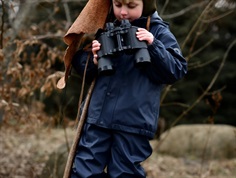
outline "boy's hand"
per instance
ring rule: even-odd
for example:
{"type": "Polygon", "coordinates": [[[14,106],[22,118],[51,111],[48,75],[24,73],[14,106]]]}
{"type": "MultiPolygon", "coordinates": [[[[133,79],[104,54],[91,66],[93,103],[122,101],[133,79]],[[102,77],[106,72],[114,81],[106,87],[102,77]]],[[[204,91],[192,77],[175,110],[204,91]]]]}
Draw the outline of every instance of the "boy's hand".
{"type": "Polygon", "coordinates": [[[153,34],[146,30],[147,29],[142,28],[138,28],[138,31],[136,33],[137,38],[141,41],[147,41],[148,45],[151,45],[153,43],[154,39],[154,38],[153,34]]]}
{"type": "Polygon", "coordinates": [[[97,59],[98,55],[97,56],[97,51],[101,49],[100,48],[101,44],[96,40],[93,40],[92,43],[92,52],[94,57],[93,60],[94,64],[97,65],[98,63],[97,59]]]}

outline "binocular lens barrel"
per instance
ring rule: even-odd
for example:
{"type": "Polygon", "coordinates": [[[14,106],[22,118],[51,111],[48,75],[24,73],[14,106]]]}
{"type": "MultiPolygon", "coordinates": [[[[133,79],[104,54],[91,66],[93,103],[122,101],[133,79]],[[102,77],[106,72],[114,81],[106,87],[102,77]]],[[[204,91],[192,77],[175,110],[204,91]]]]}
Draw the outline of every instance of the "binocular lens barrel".
{"type": "Polygon", "coordinates": [[[152,62],[150,60],[150,55],[147,49],[145,48],[140,48],[142,49],[138,49],[135,54],[135,60],[136,64],[140,63],[142,65],[144,63],[148,63],[152,62]]]}
{"type": "Polygon", "coordinates": [[[101,57],[98,62],[98,70],[99,74],[106,75],[110,75],[114,74],[115,70],[113,69],[113,65],[111,59],[110,61],[109,57],[101,57]]]}

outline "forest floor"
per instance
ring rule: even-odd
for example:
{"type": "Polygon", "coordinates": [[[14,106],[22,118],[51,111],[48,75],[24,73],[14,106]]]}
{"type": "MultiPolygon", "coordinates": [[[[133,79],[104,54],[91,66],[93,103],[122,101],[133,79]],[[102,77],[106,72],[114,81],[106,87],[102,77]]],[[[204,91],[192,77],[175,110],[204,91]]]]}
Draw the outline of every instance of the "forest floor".
{"type": "MultiPolygon", "coordinates": [[[[35,129],[36,128],[31,129],[22,127],[21,129],[8,129],[1,127],[0,130],[0,178],[37,178],[41,173],[45,165],[45,162],[49,159],[49,155],[65,142],[65,131],[62,129],[41,128],[35,129]]],[[[236,178],[236,159],[224,160],[205,160],[193,158],[177,158],[165,155],[154,153],[148,160],[143,163],[143,165],[148,174],[148,178],[236,178]]],[[[73,138],[75,130],[67,129],[66,133],[68,137],[73,138]]]]}

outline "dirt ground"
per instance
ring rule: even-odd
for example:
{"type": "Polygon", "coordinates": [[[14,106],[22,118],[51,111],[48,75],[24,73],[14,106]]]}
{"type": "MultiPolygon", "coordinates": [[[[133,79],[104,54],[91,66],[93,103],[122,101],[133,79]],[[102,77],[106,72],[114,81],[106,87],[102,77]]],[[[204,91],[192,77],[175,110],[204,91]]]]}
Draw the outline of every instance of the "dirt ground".
{"type": "MultiPolygon", "coordinates": [[[[6,129],[2,127],[0,130],[0,178],[37,178],[41,173],[50,154],[58,148],[61,144],[65,143],[65,131],[62,129],[41,129],[43,128],[36,129],[22,128],[18,130],[6,129]]],[[[175,158],[170,156],[155,153],[146,161],[143,164],[148,176],[147,178],[236,178],[236,158],[229,160],[205,160],[194,158],[175,158]]],[[[74,134],[74,130],[67,129],[66,133],[69,138],[73,138],[74,134]]]]}

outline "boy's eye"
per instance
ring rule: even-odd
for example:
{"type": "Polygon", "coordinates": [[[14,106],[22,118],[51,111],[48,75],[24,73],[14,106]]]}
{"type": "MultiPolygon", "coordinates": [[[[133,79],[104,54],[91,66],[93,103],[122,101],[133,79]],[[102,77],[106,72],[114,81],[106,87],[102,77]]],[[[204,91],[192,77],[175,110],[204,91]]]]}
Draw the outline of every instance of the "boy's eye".
{"type": "Polygon", "coordinates": [[[138,5],[134,3],[129,3],[128,6],[128,8],[132,8],[131,9],[136,7],[138,5]]]}
{"type": "MultiPolygon", "coordinates": [[[[132,2],[129,3],[125,5],[127,6],[127,7],[131,9],[135,8],[135,7],[138,5],[132,2]]],[[[115,1],[114,4],[116,7],[122,7],[122,3],[117,1],[115,1]]]]}
{"type": "Polygon", "coordinates": [[[121,7],[123,5],[119,2],[116,2],[114,3],[116,7],[121,7]]]}

